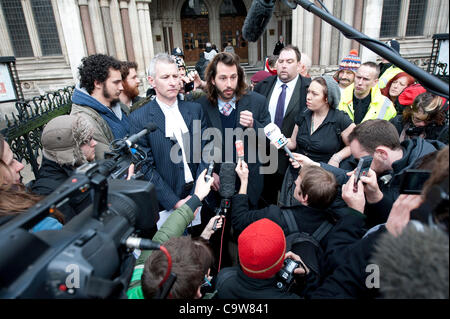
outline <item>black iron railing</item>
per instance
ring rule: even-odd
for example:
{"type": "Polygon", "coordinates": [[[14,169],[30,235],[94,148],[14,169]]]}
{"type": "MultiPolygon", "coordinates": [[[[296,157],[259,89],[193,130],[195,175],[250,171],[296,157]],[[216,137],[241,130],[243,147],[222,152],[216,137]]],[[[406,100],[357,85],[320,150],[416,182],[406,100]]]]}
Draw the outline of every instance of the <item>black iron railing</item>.
{"type": "Polygon", "coordinates": [[[16,102],[17,114],[13,113],[5,116],[6,120],[6,128],[2,130],[2,134],[8,142],[17,160],[21,162],[25,160],[27,164],[31,164],[35,178],[38,178],[38,173],[39,165],[37,161],[42,148],[41,141],[41,136],[43,128],[50,120],[58,116],[70,113],[72,104],[71,99],[74,90],[74,86],[71,86],[33,98],[30,100],[16,102]]]}

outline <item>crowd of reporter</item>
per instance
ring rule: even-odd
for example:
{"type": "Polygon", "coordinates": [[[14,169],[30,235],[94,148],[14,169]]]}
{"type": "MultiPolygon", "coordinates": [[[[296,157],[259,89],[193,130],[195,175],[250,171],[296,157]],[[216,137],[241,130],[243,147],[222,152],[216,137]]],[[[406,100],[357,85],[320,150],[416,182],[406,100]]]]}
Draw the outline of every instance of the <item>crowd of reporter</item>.
{"type": "MultiPolygon", "coordinates": [[[[46,125],[42,134],[43,157],[38,178],[28,185],[22,185],[20,175],[23,165],[15,159],[7,141],[0,135],[0,225],[4,225],[54,191],[82,165],[99,159],[99,139],[102,156],[107,144],[139,131],[144,120],[161,108],[166,126],[138,141],[149,156],[143,167],[143,179],[155,184],[161,211],[169,212],[169,217],[148,237],[166,247],[172,258],[172,271],[177,277],[168,294],[168,298],[184,299],[205,298],[231,299],[286,298],[448,298],[449,253],[448,222],[448,101],[428,92],[409,75],[400,71],[387,78],[374,63],[360,63],[353,69],[346,64],[337,71],[347,70],[354,80],[343,89],[339,74],[310,79],[301,75],[301,55],[297,48],[287,45],[275,59],[275,75],[267,74],[266,79],[252,85],[254,92],[245,84],[238,57],[231,53],[218,53],[212,56],[202,80],[196,71],[188,73],[179,49],[173,56],[158,54],[149,70],[150,83],[155,91],[143,99],[137,96],[136,64],[120,63],[111,57],[97,55],[85,58],[80,68],[81,80],[73,99],[77,104],[71,115],[57,117],[46,125]],[[207,163],[183,165],[189,155],[181,145],[179,152],[184,161],[177,167],[169,166],[164,144],[169,137],[171,145],[182,144],[179,132],[193,134],[192,127],[184,112],[201,121],[203,129],[219,125],[247,130],[261,129],[272,121],[288,138],[287,148],[293,152],[290,159],[282,148],[278,152],[285,166],[270,176],[259,176],[248,162],[248,154],[239,158],[233,154],[237,179],[228,214],[215,214],[220,202],[219,164],[206,179],[207,163]],[[403,194],[401,184],[406,172],[413,169],[427,170],[430,175],[419,195],[403,194]],[[376,106],[374,99],[387,100],[389,118],[367,118],[376,106]],[[360,158],[371,156],[370,169],[355,182],[356,165],[360,158]],[[287,93],[284,123],[277,110],[280,98],[272,96],[276,90],[287,93]],[[280,276],[291,260],[295,262],[292,284],[287,285],[280,276]],[[343,108],[341,94],[355,90],[352,101],[343,108]],[[374,87],[359,84],[365,76],[373,78],[374,87]],[[302,246],[291,240],[297,233],[307,244],[302,246]],[[106,65],[106,70],[97,74],[96,63],[106,65]],[[201,212],[200,226],[192,227],[192,223],[201,212]],[[385,87],[381,89],[376,82],[384,75],[385,87]],[[185,83],[192,83],[194,90],[187,93],[185,83]],[[234,122],[228,118],[227,111],[235,116],[234,122]],[[169,80],[161,76],[167,69],[169,80]],[[289,111],[295,110],[292,118],[288,119],[289,111]]],[[[162,251],[135,250],[136,259],[126,295],[131,299],[154,298],[159,295],[168,264],[162,251]]],[[[88,192],[73,197],[33,227],[31,231],[58,230],[93,202],[88,192]]],[[[133,178],[134,171],[131,165],[127,179],[133,178]]]]}

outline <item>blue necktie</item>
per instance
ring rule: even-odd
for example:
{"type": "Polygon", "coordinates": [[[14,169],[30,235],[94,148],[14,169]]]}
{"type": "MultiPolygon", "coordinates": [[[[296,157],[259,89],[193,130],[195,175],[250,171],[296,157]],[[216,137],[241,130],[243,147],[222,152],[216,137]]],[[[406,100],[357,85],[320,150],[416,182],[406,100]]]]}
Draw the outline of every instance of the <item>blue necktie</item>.
{"type": "Polygon", "coordinates": [[[275,116],[274,121],[275,124],[281,129],[283,121],[284,113],[284,109],[286,94],[286,89],[287,85],[286,84],[282,84],[282,91],[279,96],[277,104],[275,116]]]}

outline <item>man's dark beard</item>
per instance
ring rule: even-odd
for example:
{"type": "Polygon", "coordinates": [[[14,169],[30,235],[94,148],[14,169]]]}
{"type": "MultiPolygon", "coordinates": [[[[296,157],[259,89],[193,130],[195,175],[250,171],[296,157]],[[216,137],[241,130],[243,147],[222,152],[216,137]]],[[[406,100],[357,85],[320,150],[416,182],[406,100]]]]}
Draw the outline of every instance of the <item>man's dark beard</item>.
{"type": "MultiPolygon", "coordinates": [[[[222,100],[226,100],[227,98],[225,97],[223,92],[221,91],[216,87],[215,89],[219,98],[222,100]]],[[[233,97],[237,95],[236,94],[237,89],[234,89],[233,92],[233,97]]],[[[226,89],[228,89],[227,87],[226,89]]]]}
{"type": "MultiPolygon", "coordinates": [[[[106,89],[106,85],[104,83],[103,85],[103,94],[104,98],[109,100],[110,98],[111,100],[111,96],[106,89]]],[[[119,102],[121,100],[118,98],[114,99],[112,99],[109,106],[112,106],[119,102]]]]}

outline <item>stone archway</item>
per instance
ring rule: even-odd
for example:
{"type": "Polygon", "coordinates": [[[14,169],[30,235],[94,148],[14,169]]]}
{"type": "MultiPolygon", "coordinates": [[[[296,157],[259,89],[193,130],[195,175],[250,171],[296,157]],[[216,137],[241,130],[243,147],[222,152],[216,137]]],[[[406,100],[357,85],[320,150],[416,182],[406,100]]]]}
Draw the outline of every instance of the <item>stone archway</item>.
{"type": "Polygon", "coordinates": [[[248,42],[242,38],[242,27],[247,14],[247,11],[244,2],[241,0],[223,0],[220,6],[220,29],[221,49],[223,49],[227,42],[231,42],[237,55],[239,55],[241,62],[248,62],[248,42]]]}
{"type": "Polygon", "coordinates": [[[209,14],[207,6],[203,0],[194,0],[196,1],[185,0],[183,4],[180,15],[181,17],[182,45],[185,56],[185,60],[186,64],[193,64],[198,61],[200,55],[204,50],[206,42],[210,42],[209,25],[209,14]]]}

